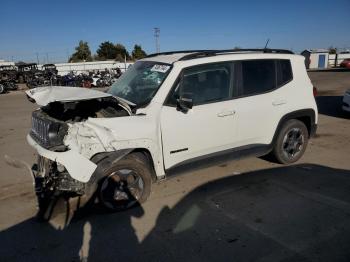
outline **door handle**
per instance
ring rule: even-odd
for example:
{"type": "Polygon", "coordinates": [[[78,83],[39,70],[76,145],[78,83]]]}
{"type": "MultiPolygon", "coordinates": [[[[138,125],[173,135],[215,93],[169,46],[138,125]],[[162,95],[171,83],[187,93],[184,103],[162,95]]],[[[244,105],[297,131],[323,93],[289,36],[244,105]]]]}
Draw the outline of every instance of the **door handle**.
{"type": "Polygon", "coordinates": [[[285,100],[276,100],[272,102],[272,105],[275,106],[286,104],[288,102],[285,100]]]}
{"type": "Polygon", "coordinates": [[[224,111],[220,113],[217,114],[218,117],[223,117],[230,116],[235,114],[235,111],[233,110],[229,111],[224,111]]]}

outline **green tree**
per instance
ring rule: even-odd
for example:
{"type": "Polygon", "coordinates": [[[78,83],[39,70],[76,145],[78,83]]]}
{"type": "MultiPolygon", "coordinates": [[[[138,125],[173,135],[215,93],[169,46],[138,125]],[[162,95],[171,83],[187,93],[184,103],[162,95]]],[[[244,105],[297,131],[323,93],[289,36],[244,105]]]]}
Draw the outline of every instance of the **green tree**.
{"type": "Polygon", "coordinates": [[[115,45],[116,53],[115,59],[118,61],[124,61],[125,57],[126,57],[127,60],[130,60],[130,56],[124,45],[123,45],[119,43],[118,43],[115,45]]]}
{"type": "Polygon", "coordinates": [[[91,52],[89,46],[87,42],[81,40],[80,42],[79,40],[79,45],[74,49],[76,50],[69,59],[69,62],[75,62],[88,61],[92,61],[92,57],[91,52]]]}
{"type": "Polygon", "coordinates": [[[145,57],[146,56],[147,56],[146,52],[142,49],[141,45],[134,44],[134,48],[132,52],[132,58],[135,60],[141,59],[145,57]]]}
{"type": "Polygon", "coordinates": [[[102,60],[105,59],[115,59],[117,55],[117,50],[113,43],[109,41],[105,41],[100,44],[98,49],[97,50],[97,55],[98,59],[102,60]]]}
{"type": "Polygon", "coordinates": [[[337,52],[337,48],[335,48],[332,46],[330,47],[329,47],[328,51],[329,49],[329,54],[336,54],[337,52]]]}

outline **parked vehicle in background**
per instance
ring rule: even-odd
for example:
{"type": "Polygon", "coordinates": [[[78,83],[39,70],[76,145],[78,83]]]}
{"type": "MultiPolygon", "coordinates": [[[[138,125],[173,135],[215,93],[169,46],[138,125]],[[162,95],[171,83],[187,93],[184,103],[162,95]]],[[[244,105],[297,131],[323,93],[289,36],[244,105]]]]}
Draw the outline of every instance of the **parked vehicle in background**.
{"type": "Polygon", "coordinates": [[[340,64],[340,67],[346,68],[350,69],[350,58],[346,58],[348,59],[344,59],[340,64]]]}
{"type": "Polygon", "coordinates": [[[344,95],[342,103],[342,109],[345,111],[350,113],[350,88],[349,91],[348,89],[344,95]]]}
{"type": "Polygon", "coordinates": [[[26,83],[34,78],[35,73],[39,72],[38,68],[36,63],[17,63],[16,65],[18,69],[17,76],[17,82],[20,83],[26,83]]]}
{"type": "Polygon", "coordinates": [[[136,204],[145,202],[150,194],[152,183],[175,173],[248,155],[260,156],[270,154],[280,163],[289,164],[298,161],[305,152],[309,138],[316,133],[318,112],[313,93],[313,87],[305,69],[303,57],[286,50],[270,49],[239,49],[235,50],[206,50],[170,52],[151,55],[138,61],[124,73],[120,79],[114,83],[107,93],[94,90],[68,87],[47,87],[27,91],[27,95],[41,107],[32,113],[32,128],[27,138],[28,143],[36,150],[39,156],[37,165],[33,169],[40,210],[39,214],[45,214],[50,201],[59,196],[80,197],[80,203],[97,201],[106,208],[115,211],[126,209],[136,204]]]}
{"type": "Polygon", "coordinates": [[[17,70],[16,66],[12,65],[3,65],[1,66],[0,67],[0,80],[7,81],[7,80],[11,81],[15,81],[17,77],[17,70]]]}
{"type": "Polygon", "coordinates": [[[58,73],[58,71],[55,65],[53,64],[45,64],[42,66],[42,70],[47,74],[53,74],[57,75],[58,73]]]}
{"type": "Polygon", "coordinates": [[[0,66],[0,94],[4,93],[8,91],[16,90],[18,88],[16,84],[17,70],[17,69],[15,66],[11,65],[2,65],[4,66],[0,66]]]}
{"type": "Polygon", "coordinates": [[[0,94],[1,94],[5,93],[9,91],[13,91],[18,89],[18,87],[15,82],[16,81],[10,80],[0,80],[0,94]]]}

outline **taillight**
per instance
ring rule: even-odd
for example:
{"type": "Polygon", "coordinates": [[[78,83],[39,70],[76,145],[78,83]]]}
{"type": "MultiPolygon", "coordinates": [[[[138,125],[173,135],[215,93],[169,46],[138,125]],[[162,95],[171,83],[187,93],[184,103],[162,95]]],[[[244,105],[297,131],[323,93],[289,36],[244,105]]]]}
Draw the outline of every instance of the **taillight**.
{"type": "Polygon", "coordinates": [[[313,94],[315,98],[317,95],[317,89],[314,85],[313,90],[313,94]]]}

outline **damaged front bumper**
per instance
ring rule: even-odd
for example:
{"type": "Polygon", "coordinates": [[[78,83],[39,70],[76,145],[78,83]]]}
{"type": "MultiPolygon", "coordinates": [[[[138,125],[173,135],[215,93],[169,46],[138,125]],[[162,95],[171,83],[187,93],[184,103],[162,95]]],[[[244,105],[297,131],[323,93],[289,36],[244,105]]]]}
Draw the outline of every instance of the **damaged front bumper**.
{"type": "Polygon", "coordinates": [[[39,145],[30,135],[27,135],[27,142],[36,150],[39,155],[65,167],[65,168],[71,177],[76,180],[84,183],[88,182],[90,178],[96,169],[97,165],[82,155],[74,151],[70,150],[63,152],[57,152],[48,150],[39,145]]]}

